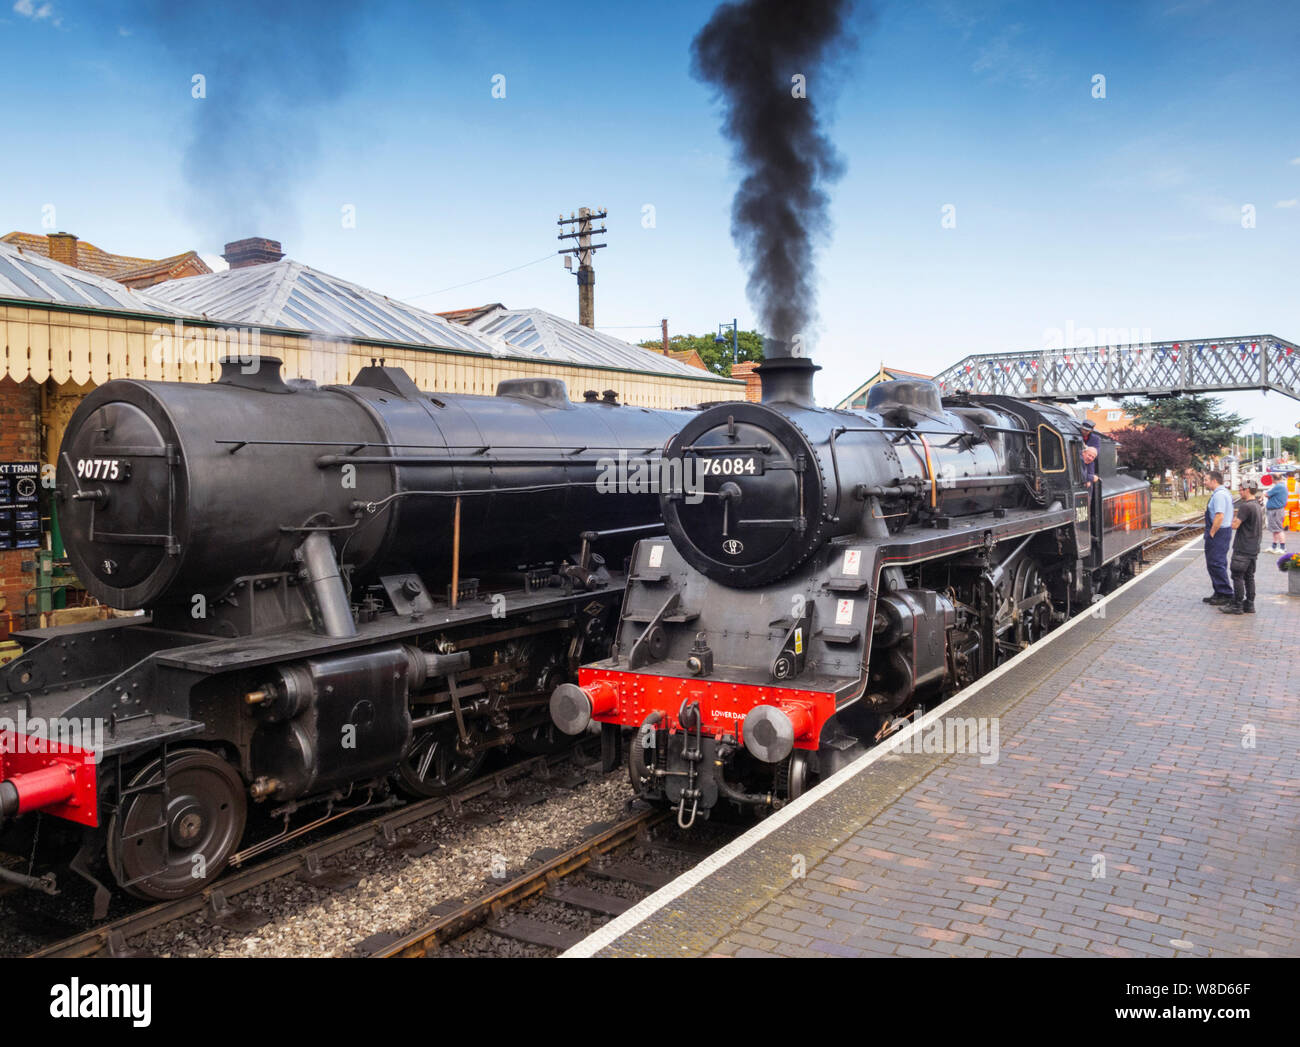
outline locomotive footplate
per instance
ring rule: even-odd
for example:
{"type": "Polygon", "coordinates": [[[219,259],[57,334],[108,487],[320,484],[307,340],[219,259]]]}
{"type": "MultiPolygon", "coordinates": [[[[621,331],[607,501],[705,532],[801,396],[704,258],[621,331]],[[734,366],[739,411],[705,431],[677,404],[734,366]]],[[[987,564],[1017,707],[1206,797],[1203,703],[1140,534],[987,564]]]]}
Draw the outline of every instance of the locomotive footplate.
{"type": "MultiPolygon", "coordinates": [[[[1075,517],[1071,509],[1062,508],[1055,511],[1007,510],[1000,515],[991,513],[959,518],[948,522],[948,526],[937,530],[923,529],[891,537],[881,543],[884,553],[883,564],[913,563],[950,555],[979,545],[989,536],[994,543],[1060,527],[1073,527],[1075,517]]],[[[844,539],[844,544],[858,544],[862,539],[844,539]]]]}
{"type": "MultiPolygon", "coordinates": [[[[498,601],[492,596],[505,596],[510,622],[552,620],[556,629],[565,626],[576,612],[594,599],[591,592],[575,592],[558,600],[555,588],[528,593],[516,590],[496,594],[484,591],[478,599],[453,611],[441,605],[430,613],[413,615],[384,614],[369,622],[359,622],[355,636],[337,638],[314,634],[307,636],[295,632],[214,640],[158,654],[160,665],[207,674],[278,663],[288,658],[302,658],[328,654],[341,654],[354,649],[479,625],[502,625],[498,601]]],[[[596,594],[600,600],[621,598],[625,577],[616,574],[608,587],[596,594]]]]}

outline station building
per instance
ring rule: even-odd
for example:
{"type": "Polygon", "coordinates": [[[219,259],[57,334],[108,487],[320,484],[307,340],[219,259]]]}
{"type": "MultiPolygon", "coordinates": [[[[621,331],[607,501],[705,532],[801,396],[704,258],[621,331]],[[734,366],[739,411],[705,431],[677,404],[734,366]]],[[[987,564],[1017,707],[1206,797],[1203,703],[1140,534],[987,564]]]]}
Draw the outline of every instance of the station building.
{"type": "Polygon", "coordinates": [[[870,389],[881,382],[903,379],[931,379],[933,376],[887,366],[882,362],[878,371],[835,405],[836,410],[865,410],[870,389]]]}
{"type": "Polygon", "coordinates": [[[590,390],[638,407],[671,408],[745,398],[745,385],[542,311],[495,305],[457,322],[283,257],[277,242],[258,238],[227,244],[228,271],[213,272],[192,252],[159,261],[112,255],[76,243],[78,266],[56,260],[67,244],[57,238],[14,234],[0,239],[0,548],[0,632],[32,602],[39,549],[59,546],[43,499],[39,534],[16,526],[31,517],[24,501],[20,519],[10,467],[53,462],[68,421],[83,397],[96,386],[115,378],[207,382],[217,379],[220,359],[255,353],[284,359],[286,376],[345,384],[374,359],[405,368],[421,388],[491,396],[503,379],[540,376],[562,379],[572,399],[580,402],[590,390]],[[152,276],[171,271],[187,275],[155,281],[152,276]],[[129,288],[121,278],[149,283],[129,288]]]}

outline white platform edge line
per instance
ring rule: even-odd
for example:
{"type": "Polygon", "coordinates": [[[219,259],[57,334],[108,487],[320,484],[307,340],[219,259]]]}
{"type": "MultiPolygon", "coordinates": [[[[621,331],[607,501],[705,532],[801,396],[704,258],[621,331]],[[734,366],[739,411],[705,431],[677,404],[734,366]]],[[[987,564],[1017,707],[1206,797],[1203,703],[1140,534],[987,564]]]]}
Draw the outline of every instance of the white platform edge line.
{"type": "Polygon", "coordinates": [[[695,866],[564,952],[560,958],[588,958],[654,914],[848,781],[873,763],[894,751],[902,742],[920,732],[1017,666],[1025,658],[1039,653],[1084,621],[1093,618],[1096,611],[1175,561],[1189,550],[1202,548],[1200,543],[1193,542],[1166,557],[1055,630],[1043,640],[1031,646],[895,735],[892,741],[875,747],[695,866]]]}

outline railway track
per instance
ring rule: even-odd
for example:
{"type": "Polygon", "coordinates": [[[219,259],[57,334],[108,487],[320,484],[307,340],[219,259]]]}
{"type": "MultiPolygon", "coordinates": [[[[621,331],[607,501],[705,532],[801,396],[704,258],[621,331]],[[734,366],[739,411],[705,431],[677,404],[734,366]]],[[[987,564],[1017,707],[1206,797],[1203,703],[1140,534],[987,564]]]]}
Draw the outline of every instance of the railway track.
{"type": "Polygon", "coordinates": [[[322,861],[357,846],[376,842],[387,849],[419,856],[437,845],[421,844],[408,832],[423,821],[445,813],[460,815],[464,804],[479,797],[508,794],[512,784],[526,777],[563,784],[566,778],[586,780],[586,775],[575,770],[570,776],[557,776],[555,772],[574,757],[571,750],[563,753],[533,757],[487,775],[445,797],[431,798],[402,806],[291,851],[230,872],[198,893],[176,900],[152,904],[117,919],[69,936],[27,954],[31,957],[56,957],[123,956],[140,955],[130,944],[130,939],[203,910],[212,924],[234,931],[253,930],[271,917],[238,904],[238,896],[277,879],[295,875],[321,888],[345,889],[355,885],[361,874],[323,868],[322,861]]]}
{"type": "Polygon", "coordinates": [[[441,956],[554,955],[567,949],[716,850],[739,831],[728,826],[706,839],[677,840],[652,834],[661,823],[671,822],[672,812],[656,808],[637,809],[618,822],[598,827],[588,838],[472,900],[450,904],[430,922],[403,937],[373,942],[368,954],[375,958],[417,958],[441,956]]]}

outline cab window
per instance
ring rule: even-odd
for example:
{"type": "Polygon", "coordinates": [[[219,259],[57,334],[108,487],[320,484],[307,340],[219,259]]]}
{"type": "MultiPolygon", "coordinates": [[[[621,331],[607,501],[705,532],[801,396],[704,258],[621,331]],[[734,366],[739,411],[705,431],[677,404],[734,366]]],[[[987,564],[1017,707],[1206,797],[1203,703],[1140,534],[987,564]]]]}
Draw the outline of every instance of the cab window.
{"type": "Polygon", "coordinates": [[[1040,424],[1038,428],[1039,462],[1041,471],[1045,473],[1057,473],[1066,471],[1064,445],[1061,435],[1049,426],[1040,424]]]}

